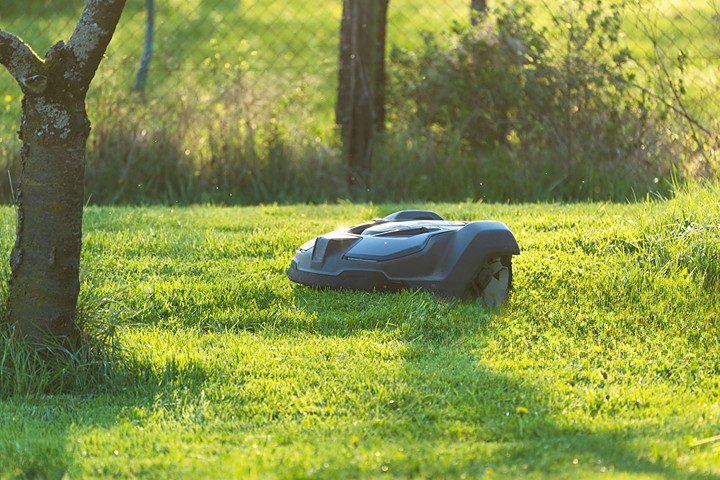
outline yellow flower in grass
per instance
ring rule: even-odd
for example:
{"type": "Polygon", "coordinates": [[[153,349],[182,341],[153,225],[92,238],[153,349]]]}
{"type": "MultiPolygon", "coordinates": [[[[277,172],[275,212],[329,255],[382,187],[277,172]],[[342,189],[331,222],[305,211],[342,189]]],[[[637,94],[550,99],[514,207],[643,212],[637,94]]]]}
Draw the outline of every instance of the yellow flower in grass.
{"type": "Polygon", "coordinates": [[[527,408],[523,406],[518,406],[516,409],[516,413],[521,416],[523,416],[529,412],[528,408],[527,408]]]}

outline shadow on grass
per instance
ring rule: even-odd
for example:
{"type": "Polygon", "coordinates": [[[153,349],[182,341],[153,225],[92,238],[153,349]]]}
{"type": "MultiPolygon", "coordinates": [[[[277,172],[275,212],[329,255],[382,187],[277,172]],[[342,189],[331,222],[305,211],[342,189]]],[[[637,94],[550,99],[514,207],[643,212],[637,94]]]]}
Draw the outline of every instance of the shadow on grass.
{"type": "Polygon", "coordinates": [[[648,440],[673,444],[673,438],[663,438],[649,425],[623,430],[598,428],[590,424],[579,425],[561,421],[562,413],[549,403],[551,392],[544,391],[533,378],[495,370],[482,360],[482,346],[490,333],[491,322],[500,322],[513,312],[490,312],[477,305],[441,300],[423,292],[403,292],[391,295],[336,292],[298,288],[294,292],[296,306],[318,315],[316,331],[322,335],[358,335],[369,331],[382,332],[408,344],[402,373],[394,379],[396,398],[386,398],[378,404],[379,413],[367,422],[366,433],[402,449],[409,437],[424,444],[427,456],[418,460],[406,458],[387,467],[402,475],[480,475],[490,472],[514,474],[530,473],[546,477],[596,473],[619,473],[671,477],[720,479],[720,475],[690,472],[672,465],[678,455],[647,444],[648,440]]]}
{"type": "MultiPolygon", "coordinates": [[[[290,406],[263,418],[243,418],[222,427],[236,437],[252,435],[284,436],[267,454],[284,456],[287,450],[309,448],[318,458],[289,459],[280,467],[270,460],[262,467],[280,476],[296,474],[309,463],[319,462],[315,476],[352,478],[380,475],[385,471],[401,477],[480,477],[492,472],[509,475],[532,474],[542,477],[569,477],[606,472],[629,475],[716,479],[718,475],[688,472],[674,466],[671,459],[648,452],[646,440],[655,436],[648,426],[625,431],[594,430],[591,425],[567,426],[558,419],[562,416],[548,402],[549,395],[532,378],[493,369],[482,358],[483,345],[490,335],[492,322],[500,322],[513,312],[493,314],[473,305],[442,301],[422,292],[407,292],[391,295],[333,292],[299,288],[293,290],[293,306],[315,321],[279,325],[271,318],[254,326],[259,341],[286,338],[350,339],[370,335],[378,342],[404,345],[397,357],[390,358],[375,371],[364,372],[380,387],[344,383],[339,398],[317,398],[324,403],[355,395],[363,401],[337,407],[345,413],[309,412],[315,419],[313,429],[303,426],[308,417],[298,406],[290,406]]],[[[133,360],[120,350],[104,359],[115,365],[101,383],[90,389],[91,395],[76,393],[9,398],[0,405],[0,417],[7,426],[0,436],[0,453],[12,470],[0,470],[0,476],[59,478],[69,473],[101,474],[83,470],[83,452],[73,443],[78,429],[118,431],[118,425],[128,424],[127,436],[137,435],[136,428],[143,425],[145,412],[170,411],[170,419],[176,423],[180,401],[197,402],[218,380],[206,363],[174,361],[172,356],[160,367],[147,360],[133,360]]],[[[216,425],[201,424],[194,410],[182,428],[211,435],[216,425]]],[[[282,381],[293,383],[291,396],[280,398],[291,404],[310,387],[291,375],[282,381]]],[[[106,475],[119,469],[113,448],[88,453],[108,459],[106,475]]],[[[247,399],[242,382],[225,401],[241,410],[247,399]]],[[[319,361],[336,362],[330,354],[319,361]]],[[[190,340],[202,338],[202,331],[190,340]]],[[[256,371],[261,378],[268,371],[256,371]]],[[[143,436],[136,442],[150,441],[143,436]]]]}

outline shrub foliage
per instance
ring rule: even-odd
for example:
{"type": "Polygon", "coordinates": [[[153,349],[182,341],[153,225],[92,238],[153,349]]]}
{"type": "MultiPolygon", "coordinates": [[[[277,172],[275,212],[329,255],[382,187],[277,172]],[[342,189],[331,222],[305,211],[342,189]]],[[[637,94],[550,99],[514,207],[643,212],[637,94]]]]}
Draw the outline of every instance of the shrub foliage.
{"type": "MultiPolygon", "coordinates": [[[[599,1],[586,6],[580,1],[575,10],[553,18],[553,30],[536,25],[532,8],[521,2],[488,15],[476,26],[456,25],[444,39],[427,33],[422,51],[394,50],[391,55],[394,67],[390,95],[394,128],[406,131],[407,136],[422,139],[423,148],[431,150],[442,165],[449,151],[483,165],[473,168],[480,177],[491,178],[494,170],[505,168],[532,172],[529,178],[544,184],[544,188],[525,188],[531,199],[538,195],[572,199],[608,196],[607,183],[626,183],[636,186],[671,174],[676,143],[667,132],[671,127],[666,105],[640,85],[639,70],[629,49],[621,44],[620,26],[623,18],[623,6],[599,1]]],[[[494,193],[507,198],[516,198],[515,188],[494,193]]]]}

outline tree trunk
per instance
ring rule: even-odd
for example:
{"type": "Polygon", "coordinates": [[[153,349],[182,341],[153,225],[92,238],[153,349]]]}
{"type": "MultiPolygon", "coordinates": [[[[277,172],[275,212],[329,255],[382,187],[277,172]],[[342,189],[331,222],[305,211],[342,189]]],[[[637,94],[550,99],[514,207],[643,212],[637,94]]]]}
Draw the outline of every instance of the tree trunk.
{"type": "Polygon", "coordinates": [[[471,0],[471,24],[476,26],[479,22],[479,18],[487,13],[487,4],[486,0],[471,0]]]}
{"type": "Polygon", "coordinates": [[[11,253],[11,274],[7,313],[18,337],[33,345],[42,346],[63,344],[72,346],[79,337],[74,319],[79,289],[79,271],[81,250],[85,148],[91,126],[85,108],[85,96],[123,10],[125,0],[87,0],[79,22],[67,44],[59,42],[51,48],[43,60],[18,37],[0,30],[0,61],[14,77],[24,93],[20,134],[22,142],[20,183],[16,199],[17,211],[16,241],[11,253]]]}
{"type": "Polygon", "coordinates": [[[45,343],[45,337],[68,340],[72,344],[76,338],[74,318],[79,289],[79,270],[82,230],[83,187],[85,147],[89,132],[89,123],[82,99],[69,106],[49,96],[25,97],[23,104],[23,119],[20,134],[23,141],[20,183],[17,200],[17,222],[16,241],[11,254],[11,283],[8,304],[9,321],[15,324],[18,335],[35,343],[45,343]],[[53,117],[48,125],[48,116],[53,117]]]}
{"type": "Polygon", "coordinates": [[[338,96],[336,106],[336,123],[341,126],[341,134],[348,167],[348,184],[353,194],[361,194],[369,188],[369,182],[374,135],[384,123],[384,71],[385,23],[388,0],[344,0],[340,37],[339,73],[338,96]],[[383,108],[378,109],[380,101],[383,108]]]}

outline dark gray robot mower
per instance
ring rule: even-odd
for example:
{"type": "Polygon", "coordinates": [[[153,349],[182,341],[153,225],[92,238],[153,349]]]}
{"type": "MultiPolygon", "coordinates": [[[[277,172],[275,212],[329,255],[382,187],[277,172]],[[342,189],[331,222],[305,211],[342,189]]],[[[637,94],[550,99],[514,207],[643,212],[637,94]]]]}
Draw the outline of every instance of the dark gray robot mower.
{"type": "Polygon", "coordinates": [[[349,289],[382,292],[406,289],[425,289],[443,297],[478,300],[490,307],[496,307],[506,302],[512,282],[512,256],[520,253],[516,239],[505,224],[495,221],[475,221],[471,222],[445,221],[436,212],[417,210],[406,210],[346,229],[340,229],[318,237],[300,246],[287,273],[290,279],[301,284],[336,289],[349,289]]]}

